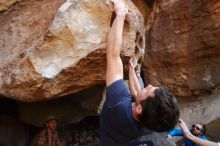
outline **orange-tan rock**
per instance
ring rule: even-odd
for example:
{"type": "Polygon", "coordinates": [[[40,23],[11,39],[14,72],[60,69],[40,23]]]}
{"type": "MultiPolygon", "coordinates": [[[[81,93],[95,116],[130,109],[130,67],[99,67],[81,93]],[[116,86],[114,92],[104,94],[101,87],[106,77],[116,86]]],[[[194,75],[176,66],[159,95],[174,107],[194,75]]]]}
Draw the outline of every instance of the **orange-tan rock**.
{"type": "MultiPolygon", "coordinates": [[[[42,1],[29,0],[24,0],[19,2],[8,11],[4,12],[0,18],[1,23],[0,32],[0,59],[1,63],[0,68],[0,94],[13,99],[28,102],[48,100],[80,91],[89,87],[100,84],[105,84],[105,69],[106,65],[105,58],[106,38],[108,34],[113,16],[105,0],[85,0],[79,1],[75,0],[71,1],[58,0],[54,2],[54,0],[42,1]]],[[[144,20],[142,15],[136,6],[130,1],[126,1],[130,11],[126,19],[124,31],[124,38],[122,54],[123,60],[126,60],[135,53],[136,46],[144,47],[144,20]]]]}
{"type": "Polygon", "coordinates": [[[173,1],[161,1],[157,0],[149,17],[148,23],[146,25],[146,47],[144,65],[145,76],[153,85],[165,85],[170,87],[174,91],[176,95],[183,96],[201,95],[205,93],[209,93],[220,85],[220,57],[219,59],[220,51],[220,2],[218,1],[207,1],[209,0],[192,1],[188,0],[184,1],[179,0],[173,1]]]}
{"type": "Polygon", "coordinates": [[[1,0],[0,3],[0,12],[6,10],[17,1],[19,0],[1,0]]]}

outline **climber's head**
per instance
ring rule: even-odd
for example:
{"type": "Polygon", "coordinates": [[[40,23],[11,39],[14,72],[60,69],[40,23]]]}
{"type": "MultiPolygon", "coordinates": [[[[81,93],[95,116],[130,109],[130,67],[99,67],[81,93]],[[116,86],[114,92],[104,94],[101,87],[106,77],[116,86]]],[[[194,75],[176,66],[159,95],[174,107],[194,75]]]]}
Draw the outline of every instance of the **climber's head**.
{"type": "Polygon", "coordinates": [[[167,131],[174,128],[177,123],[179,119],[179,110],[176,99],[169,89],[164,87],[155,87],[149,84],[146,88],[142,89],[138,95],[138,99],[135,103],[135,104],[134,108],[137,115],[138,119],[142,125],[149,129],[154,131],[161,132],[167,131]]]}

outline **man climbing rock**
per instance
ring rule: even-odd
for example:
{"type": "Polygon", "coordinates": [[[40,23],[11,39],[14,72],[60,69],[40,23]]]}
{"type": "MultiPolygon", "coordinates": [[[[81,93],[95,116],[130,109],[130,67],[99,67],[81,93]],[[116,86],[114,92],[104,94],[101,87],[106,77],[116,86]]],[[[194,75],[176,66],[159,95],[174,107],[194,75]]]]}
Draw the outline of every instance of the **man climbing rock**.
{"type": "Polygon", "coordinates": [[[120,52],[122,44],[122,35],[124,24],[125,18],[128,10],[122,0],[112,0],[112,1],[116,15],[109,33],[107,41],[107,59],[106,82],[107,87],[106,96],[106,100],[103,107],[100,118],[100,146],[130,146],[137,145],[135,143],[136,139],[144,134],[148,131],[151,130],[160,132],[170,130],[175,126],[178,121],[179,117],[179,111],[176,100],[172,93],[166,88],[155,87],[150,85],[142,89],[139,83],[138,79],[134,70],[136,64],[130,63],[129,68],[129,82],[131,93],[128,88],[123,79],[123,66],[122,61],[120,57],[120,52]],[[133,103],[132,99],[132,95],[135,100],[133,103]]]}

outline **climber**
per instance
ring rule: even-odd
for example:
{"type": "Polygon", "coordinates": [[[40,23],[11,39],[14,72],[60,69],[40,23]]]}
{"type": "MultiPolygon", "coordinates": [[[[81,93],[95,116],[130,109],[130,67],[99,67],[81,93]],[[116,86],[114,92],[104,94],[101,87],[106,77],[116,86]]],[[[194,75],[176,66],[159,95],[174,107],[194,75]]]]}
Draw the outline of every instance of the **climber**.
{"type": "Polygon", "coordinates": [[[156,87],[149,85],[142,89],[139,83],[134,69],[137,64],[129,63],[129,82],[131,93],[128,88],[123,79],[123,66],[122,61],[120,57],[120,52],[122,44],[122,35],[124,24],[125,18],[128,10],[122,0],[112,0],[114,6],[114,10],[116,15],[109,33],[107,41],[107,59],[106,82],[107,87],[106,92],[106,100],[103,107],[100,117],[100,146],[125,146],[134,145],[136,139],[144,134],[148,131],[151,130],[160,132],[169,130],[174,128],[179,118],[179,111],[176,99],[168,89],[163,87],[156,87]],[[132,99],[132,95],[135,100],[133,103],[132,99]]]}
{"type": "Polygon", "coordinates": [[[56,127],[57,129],[57,118],[56,118],[53,116],[49,116],[46,121],[44,125],[44,129],[42,129],[40,133],[37,137],[37,140],[33,142],[32,146],[61,146],[61,143],[59,139],[58,133],[56,127]]]}

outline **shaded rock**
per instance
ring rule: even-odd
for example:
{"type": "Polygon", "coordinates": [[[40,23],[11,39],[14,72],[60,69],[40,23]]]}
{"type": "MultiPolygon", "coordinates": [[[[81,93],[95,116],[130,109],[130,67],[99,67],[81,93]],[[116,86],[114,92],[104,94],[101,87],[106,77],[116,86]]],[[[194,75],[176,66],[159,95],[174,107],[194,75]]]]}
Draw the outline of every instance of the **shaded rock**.
{"type": "Polygon", "coordinates": [[[200,95],[212,90],[220,85],[220,60],[218,56],[220,55],[220,24],[220,12],[219,1],[213,1],[203,0],[197,1],[189,0],[185,1],[178,0],[174,1],[155,1],[154,5],[147,24],[146,25],[146,47],[144,65],[145,76],[153,85],[165,85],[170,87],[174,91],[176,95],[183,96],[200,95]]]}
{"type": "Polygon", "coordinates": [[[103,86],[97,86],[78,93],[66,96],[59,99],[57,99],[50,101],[46,101],[34,103],[19,103],[19,107],[18,109],[19,115],[19,119],[24,122],[27,123],[40,127],[44,127],[43,126],[47,118],[52,115],[53,116],[57,118],[59,122],[59,125],[65,125],[73,123],[77,123],[87,116],[94,116],[98,115],[99,105],[101,101],[103,94],[103,86]]]}
{"type": "Polygon", "coordinates": [[[211,122],[220,118],[220,105],[219,107],[220,99],[220,94],[218,93],[208,96],[192,97],[190,97],[178,98],[178,100],[180,108],[180,117],[186,121],[189,126],[190,126],[195,123],[199,123],[206,124],[211,122]]]}
{"type": "Polygon", "coordinates": [[[149,3],[144,0],[132,0],[132,1],[139,10],[143,16],[144,18],[144,24],[146,24],[148,20],[149,14],[150,16],[151,8],[151,3],[149,3]]]}
{"type": "Polygon", "coordinates": [[[28,130],[24,127],[25,126],[11,116],[0,114],[0,145],[3,146],[25,146],[28,141],[30,137],[29,136],[28,130]]]}
{"type": "Polygon", "coordinates": [[[0,114],[4,114],[13,116],[17,116],[18,110],[18,106],[16,101],[11,99],[10,99],[0,96],[0,114]]]}
{"type": "Polygon", "coordinates": [[[220,125],[219,127],[220,123],[220,119],[216,119],[218,120],[213,121],[206,125],[207,133],[208,138],[213,141],[218,142],[220,141],[220,125]]]}
{"type": "Polygon", "coordinates": [[[62,129],[60,132],[60,134],[63,140],[64,140],[65,146],[98,146],[99,144],[99,129],[98,131],[99,125],[99,117],[95,117],[88,117],[76,124],[71,124],[64,127],[62,129]]]}

